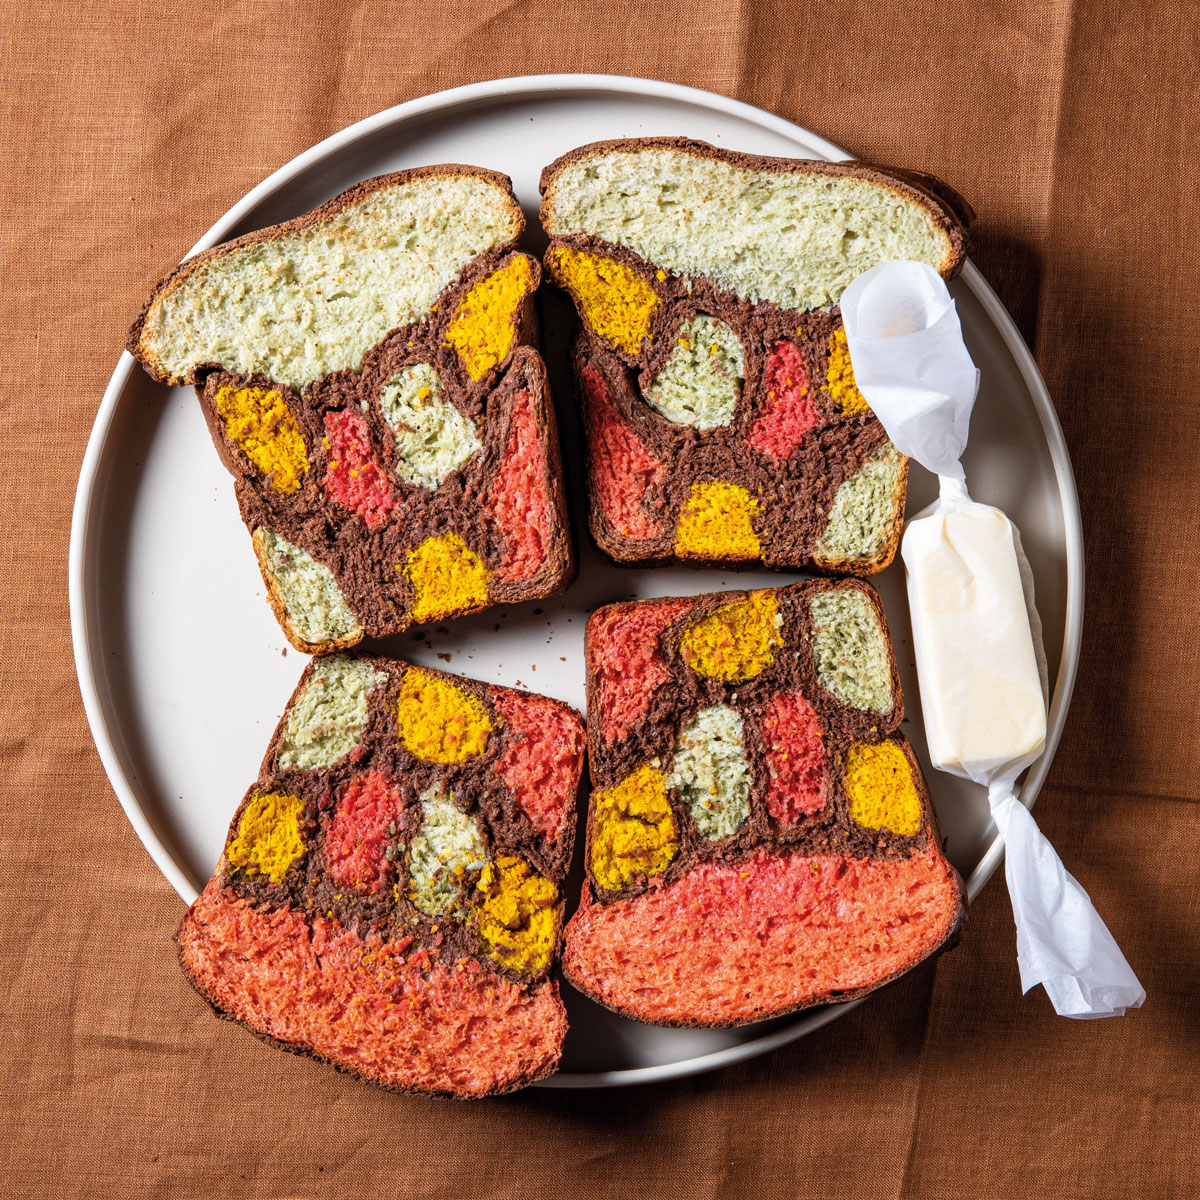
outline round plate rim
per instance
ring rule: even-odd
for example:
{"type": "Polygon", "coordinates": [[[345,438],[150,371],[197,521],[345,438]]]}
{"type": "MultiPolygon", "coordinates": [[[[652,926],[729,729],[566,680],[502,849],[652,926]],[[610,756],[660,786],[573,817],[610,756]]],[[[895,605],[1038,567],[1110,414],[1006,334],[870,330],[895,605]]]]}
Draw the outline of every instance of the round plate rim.
{"type": "MultiPolygon", "coordinates": [[[[322,159],[385,128],[432,114],[491,100],[590,92],[652,97],[712,109],[804,143],[831,160],[849,159],[843,150],[801,126],[749,104],[697,88],[633,76],[577,73],[519,76],[478,82],[425,95],[389,108],[350,125],[306,149],[259,183],[217,220],[189,252],[188,257],[221,241],[255,207],[322,159]]],[[[70,623],[77,676],[85,712],[102,765],[129,822],[165,878],[188,904],[196,897],[194,887],[154,831],[120,763],[100,697],[85,580],[97,476],[121,396],[138,363],[125,350],[105,390],[85,450],[73,507],[69,552],[70,623]]],[[[978,269],[968,260],[959,278],[981,305],[1014,360],[1032,398],[1050,451],[1063,508],[1067,583],[1063,648],[1049,714],[1045,754],[1031,767],[1019,792],[1022,803],[1031,808],[1045,781],[1060,739],[1076,678],[1081,644],[1084,589],[1082,521],[1069,453],[1057,415],[1033,356],[1008,312],[978,269]]],[[[541,1083],[548,1088],[585,1088],[625,1086],[683,1078],[745,1061],[805,1036],[857,1007],[866,998],[798,1014],[787,1026],[723,1050],[656,1066],[609,1071],[560,1073],[541,1083]]],[[[966,881],[968,899],[973,901],[1003,858],[1003,843],[997,835],[966,881]]]]}

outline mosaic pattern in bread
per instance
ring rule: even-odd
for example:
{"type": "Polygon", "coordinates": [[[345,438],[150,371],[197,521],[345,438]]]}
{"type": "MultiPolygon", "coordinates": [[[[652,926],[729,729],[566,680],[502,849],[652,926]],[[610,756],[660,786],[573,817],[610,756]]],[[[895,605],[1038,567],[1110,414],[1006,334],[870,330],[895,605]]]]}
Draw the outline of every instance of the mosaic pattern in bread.
{"type": "Polygon", "coordinates": [[[235,240],[187,260],[159,285],[130,333],[129,349],[157,380],[195,385],[214,443],[230,472],[274,610],[293,645],[307,652],[329,651],[496,604],[545,597],[565,588],[574,570],[554,412],[543,363],[535,348],[539,263],[513,248],[525,224],[506,177],[475,168],[446,165],[370,179],[295,221],[235,240]]]}
{"type": "Polygon", "coordinates": [[[916,760],[901,733],[902,698],[881,604],[869,584],[851,580],[804,582],[782,589],[655,600],[602,607],[589,620],[586,642],[591,794],[583,900],[567,927],[562,971],[572,985],[603,1005],[647,1023],[687,1026],[734,1026],[869,992],[955,940],[965,909],[962,881],[944,856],[933,810],[916,760]]]}
{"type": "Polygon", "coordinates": [[[967,206],[937,180],[858,164],[762,158],[678,138],[648,138],[586,145],[560,158],[542,172],[542,222],[552,239],[544,260],[550,279],[569,293],[582,321],[573,364],[586,429],[591,532],[599,548],[618,562],[643,565],[667,563],[795,569],[866,575],[886,567],[895,555],[903,514],[908,462],[891,444],[856,386],[837,303],[849,281],[878,262],[899,258],[926,261],[949,279],[964,262],[967,206]]]}
{"type": "Polygon", "coordinates": [[[341,652],[311,662],[273,736],[257,780],[234,815],[220,862],[206,888],[184,917],[176,938],[186,976],[218,1012],[280,1047],[319,1058],[387,1088],[467,1098],[516,1089],[555,1071],[567,1023],[551,971],[559,950],[563,908],[561,891],[573,845],[575,797],[585,749],[580,716],[561,702],[383,658],[341,652]]]}

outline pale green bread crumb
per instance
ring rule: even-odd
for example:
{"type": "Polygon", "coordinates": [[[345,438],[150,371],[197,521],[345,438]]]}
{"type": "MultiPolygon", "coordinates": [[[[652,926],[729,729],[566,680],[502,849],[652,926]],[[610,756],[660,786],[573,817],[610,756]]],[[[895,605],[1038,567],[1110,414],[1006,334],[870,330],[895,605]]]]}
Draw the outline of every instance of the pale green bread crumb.
{"type": "Polygon", "coordinates": [[[212,362],[237,373],[260,373],[297,389],[335,370],[359,370],[364,354],[393,330],[419,319],[473,258],[492,247],[515,239],[521,218],[507,191],[495,181],[473,175],[422,176],[374,190],[334,215],[298,231],[240,248],[203,263],[160,297],[148,310],[140,340],[143,350],[171,379],[186,380],[195,368],[212,362]]]}
{"type": "Polygon", "coordinates": [[[826,529],[814,552],[816,562],[856,560],[869,562],[877,557],[891,533],[895,522],[897,499],[896,490],[904,458],[892,443],[887,442],[849,479],[842,483],[835,495],[826,529]]]}
{"type": "Polygon", "coordinates": [[[476,821],[458,808],[435,784],[421,795],[422,824],[410,847],[409,858],[409,894],[416,907],[429,916],[439,916],[460,909],[463,886],[467,872],[482,869],[487,859],[486,848],[476,821]]]}
{"type": "Polygon", "coordinates": [[[733,835],[749,818],[750,780],[743,739],[743,720],[730,706],[719,704],[700,711],[679,734],[669,785],[674,788],[704,837],[715,840],[733,835]]]}
{"type": "Polygon", "coordinates": [[[727,425],[731,422],[741,390],[744,376],[744,358],[740,340],[726,323],[705,314],[699,314],[679,327],[675,344],[664,366],[644,393],[648,403],[670,421],[704,431],[727,425]]]}
{"type": "Polygon", "coordinates": [[[360,743],[368,714],[368,699],[372,689],[386,677],[367,663],[340,655],[334,655],[317,661],[312,676],[288,711],[284,734],[277,756],[277,768],[309,770],[333,766],[360,743]]]}
{"type": "Polygon", "coordinates": [[[435,368],[426,362],[400,368],[380,392],[380,408],[396,439],[396,470],[404,481],[435,491],[448,475],[462,466],[483,445],[475,425],[452,404],[440,398],[441,380],[435,368]]]}
{"type": "Polygon", "coordinates": [[[838,699],[851,707],[883,713],[890,712],[893,702],[890,662],[885,638],[874,606],[860,588],[848,586],[837,589],[819,592],[809,600],[813,627],[813,653],[820,682],[838,699]]]}
{"type": "Polygon", "coordinates": [[[784,308],[805,311],[837,302],[845,288],[858,274],[883,261],[912,258],[943,270],[952,252],[949,238],[925,206],[878,183],[856,178],[749,169],[666,146],[604,151],[567,163],[556,175],[547,194],[546,227],[550,235],[589,234],[634,251],[657,266],[685,276],[702,276],[752,302],[770,300],[784,308]]]}
{"type": "Polygon", "coordinates": [[[268,572],[294,631],[305,643],[317,645],[361,634],[362,628],[346,601],[331,571],[306,552],[270,530],[263,528],[258,531],[268,572]]]}

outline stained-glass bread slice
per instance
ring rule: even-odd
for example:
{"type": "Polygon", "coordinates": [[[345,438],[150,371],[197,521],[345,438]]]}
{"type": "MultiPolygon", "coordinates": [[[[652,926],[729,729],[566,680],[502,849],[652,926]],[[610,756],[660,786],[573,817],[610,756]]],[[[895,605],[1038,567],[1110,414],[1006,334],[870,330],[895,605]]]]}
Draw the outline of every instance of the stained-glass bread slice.
{"type": "Polygon", "coordinates": [[[917,762],[900,731],[902,700],[881,604],[868,583],[810,581],[779,589],[618,604],[598,609],[589,620],[586,641],[591,797],[582,901],[567,927],[562,971],[574,986],[601,1004],[644,1022],[684,1026],[734,1026],[869,992],[953,941],[965,910],[962,882],[943,854],[935,816],[917,762]]]}
{"type": "Polygon", "coordinates": [[[574,838],[574,804],[584,751],[583,722],[571,708],[551,699],[355,652],[319,657],[308,666],[272,738],[257,780],[238,807],[215,875],[184,917],[176,938],[186,976],[217,1011],[284,1049],[309,1054],[387,1088],[469,1098],[516,1089],[555,1071],[567,1021],[551,971],[559,950],[562,916],[561,890],[574,838]]]}
{"type": "Polygon", "coordinates": [[[857,164],[762,158],[677,138],[649,138],[584,145],[552,163],[542,174],[542,222],[551,240],[544,259],[550,279],[569,293],[583,323],[573,362],[586,430],[591,534],[602,551],[621,563],[817,568],[830,573],[871,574],[893,558],[903,516],[907,465],[856,388],[837,303],[849,281],[878,262],[899,258],[925,261],[949,279],[965,257],[966,205],[934,179],[857,164]]]}
{"type": "Polygon", "coordinates": [[[539,263],[513,249],[525,223],[507,177],[475,168],[443,165],[368,180],[298,219],[236,240],[186,260],[158,286],[130,334],[129,349],[159,381],[195,384],[215,445],[230,472],[274,610],[292,644],[308,653],[333,649],[495,604],[544,597],[565,587],[574,571],[554,412],[542,361],[534,348],[539,263]]]}

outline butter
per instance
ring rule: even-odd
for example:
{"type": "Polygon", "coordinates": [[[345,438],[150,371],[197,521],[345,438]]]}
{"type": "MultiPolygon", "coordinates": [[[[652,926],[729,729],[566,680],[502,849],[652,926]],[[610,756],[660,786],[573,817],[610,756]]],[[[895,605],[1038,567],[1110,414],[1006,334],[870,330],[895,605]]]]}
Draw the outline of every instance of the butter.
{"type": "Polygon", "coordinates": [[[922,705],[931,760],[936,767],[972,777],[1037,753],[1045,745],[1046,710],[1011,522],[997,509],[968,501],[939,506],[932,514],[911,520],[903,538],[902,555],[905,564],[922,705]]]}

